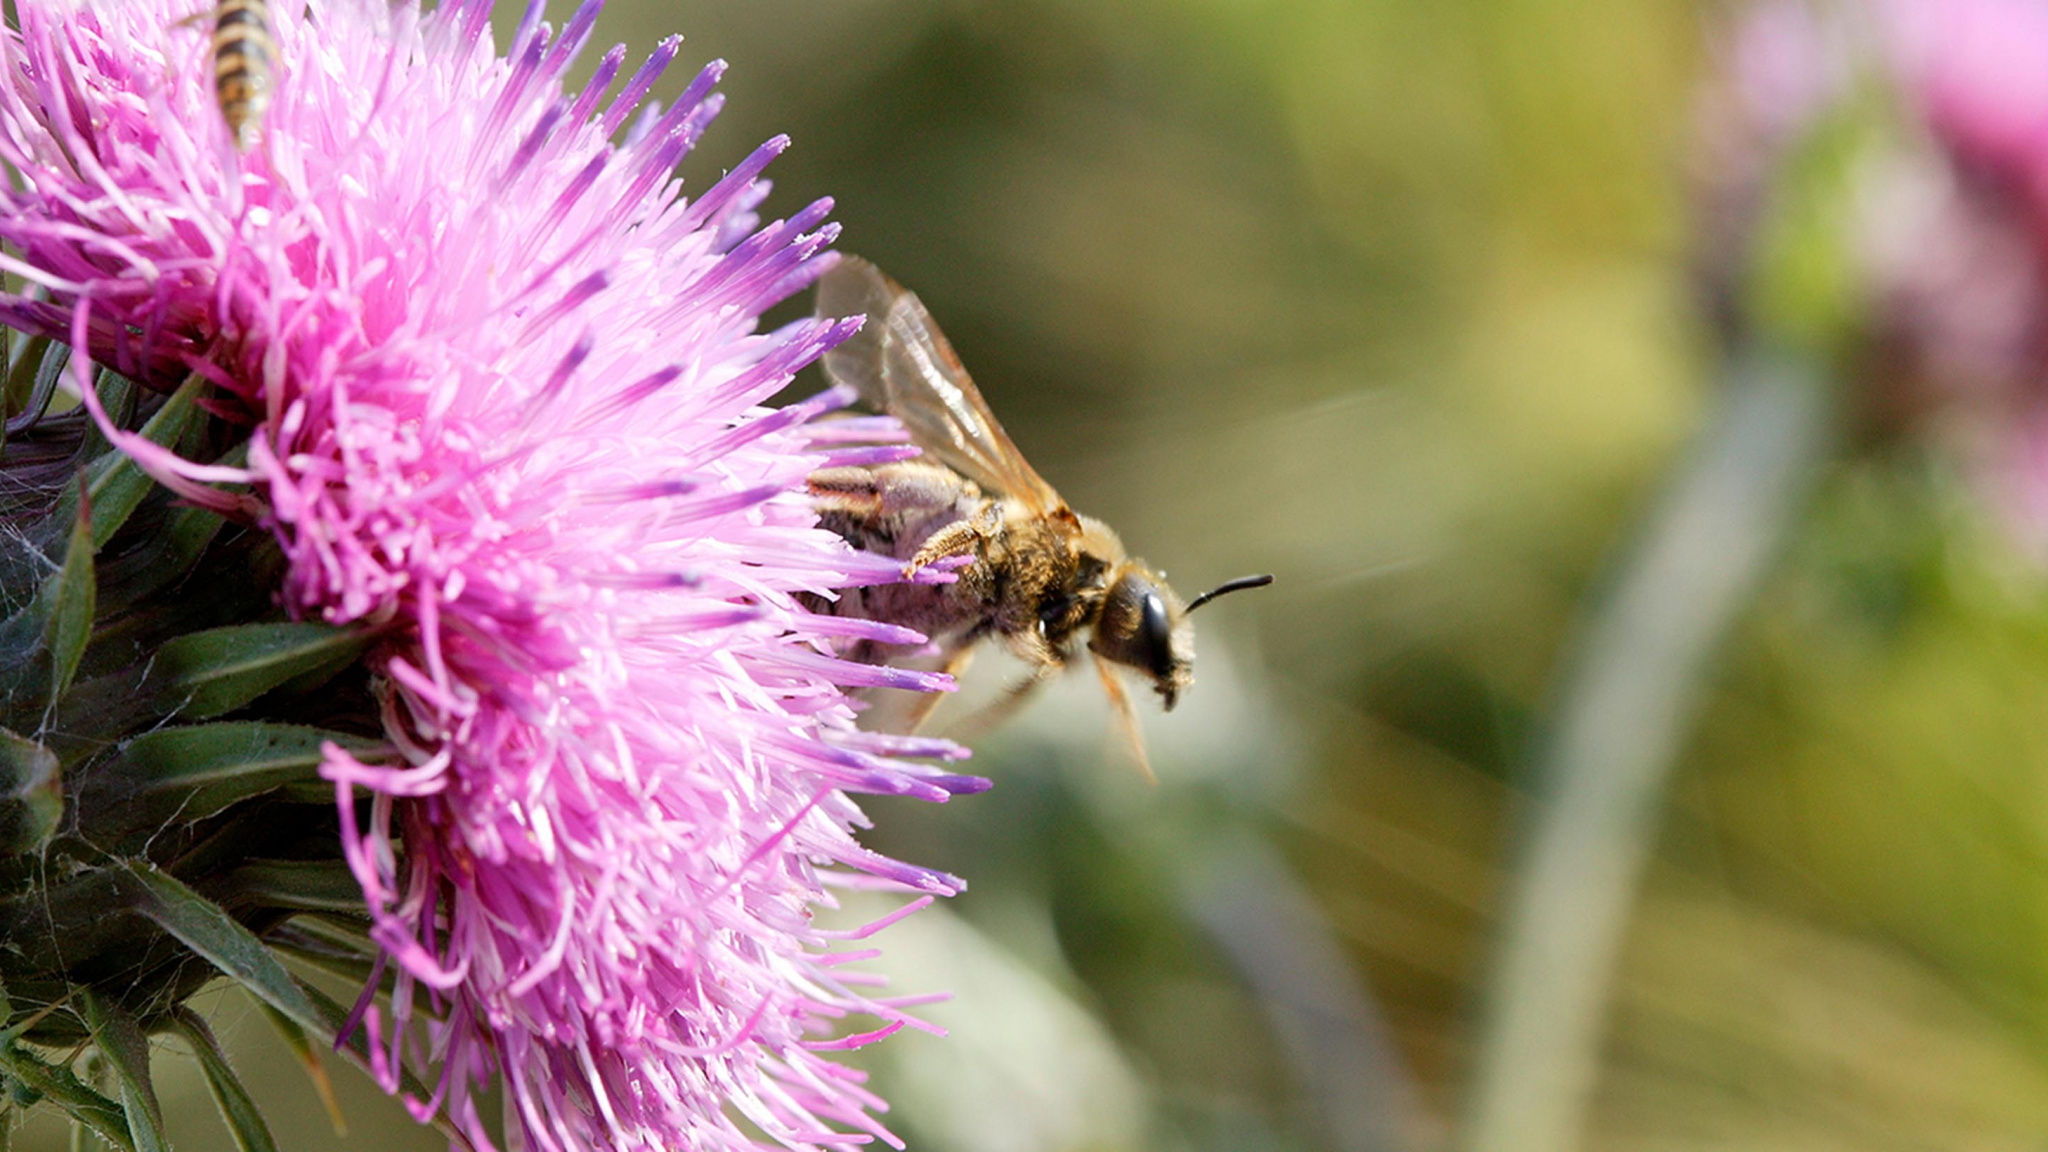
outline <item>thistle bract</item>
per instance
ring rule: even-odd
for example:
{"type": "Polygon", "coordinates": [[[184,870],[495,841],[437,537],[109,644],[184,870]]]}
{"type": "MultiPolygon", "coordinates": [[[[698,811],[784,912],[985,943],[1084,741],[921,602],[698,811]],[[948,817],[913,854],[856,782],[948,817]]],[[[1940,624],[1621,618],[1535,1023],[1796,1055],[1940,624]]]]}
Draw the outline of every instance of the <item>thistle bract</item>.
{"type": "Polygon", "coordinates": [[[123,1146],[148,1146],[155,1115],[139,1038],[175,1027],[205,1056],[211,1041],[179,1001],[216,971],[235,976],[269,1004],[290,1035],[337,1037],[419,1116],[486,1146],[476,1092],[502,1082],[510,1126],[534,1149],[837,1146],[888,1136],[858,1078],[826,1056],[918,1021],[835,972],[845,958],[810,920],[834,883],[901,890],[917,901],[958,890],[958,880],[870,854],[853,839],[859,791],[942,798],[985,785],[940,767],[958,748],[855,730],[848,686],[944,687],[943,678],[839,662],[831,645],[854,628],[902,643],[901,629],[811,616],[802,598],[900,574],[817,528],[802,485],[835,440],[808,423],[844,397],[762,406],[859,321],[806,321],[762,334],[756,318],[824,270],[827,202],[763,225],[761,172],[780,139],[694,195],[673,174],[718,109],[714,63],[665,111],[641,103],[678,48],[671,40],[629,76],[614,48],[582,91],[561,86],[597,15],[590,4],[553,31],[533,8],[499,55],[482,5],[343,0],[277,10],[276,92],[259,150],[238,153],[210,99],[205,32],[177,5],[133,0],[92,8],[26,3],[5,46],[0,155],[16,176],[0,205],[6,271],[25,288],[0,300],[23,345],[9,384],[11,539],[4,564],[5,776],[7,1062],[17,1096],[48,1098],[123,1146]],[[92,1038],[119,1091],[105,1094],[27,1043],[92,1038]],[[327,1002],[279,963],[282,954],[365,979],[353,1010],[327,1002]],[[79,393],[81,409],[53,417],[41,407],[58,379],[79,393]]]}

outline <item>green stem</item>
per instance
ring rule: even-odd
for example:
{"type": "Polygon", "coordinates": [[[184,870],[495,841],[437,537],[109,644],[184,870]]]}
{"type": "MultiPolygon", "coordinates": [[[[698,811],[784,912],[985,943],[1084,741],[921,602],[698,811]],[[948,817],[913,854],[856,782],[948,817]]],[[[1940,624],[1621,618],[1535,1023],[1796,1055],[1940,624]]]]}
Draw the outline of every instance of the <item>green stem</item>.
{"type": "Polygon", "coordinates": [[[1460,1145],[1469,1152],[1568,1152],[1577,1149],[1597,1069],[1613,967],[1643,867],[1657,837],[1668,778],[1690,728],[1717,651],[1767,570],[1833,445],[1833,411],[1816,369],[1802,362],[1752,355],[1728,363],[1721,406],[1615,572],[1611,589],[1584,620],[1565,674],[1531,754],[1528,777],[1539,791],[1513,882],[1460,1145]]]}

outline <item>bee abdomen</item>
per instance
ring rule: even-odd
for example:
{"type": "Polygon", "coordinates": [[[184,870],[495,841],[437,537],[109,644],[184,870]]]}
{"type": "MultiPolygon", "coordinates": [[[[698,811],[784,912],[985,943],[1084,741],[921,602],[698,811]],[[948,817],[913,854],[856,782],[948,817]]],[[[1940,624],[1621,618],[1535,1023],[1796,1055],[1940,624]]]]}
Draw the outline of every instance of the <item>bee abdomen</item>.
{"type": "Polygon", "coordinates": [[[274,46],[268,0],[222,0],[215,9],[212,45],[214,58],[217,103],[238,148],[246,152],[261,138],[262,122],[271,97],[271,69],[274,46]]]}

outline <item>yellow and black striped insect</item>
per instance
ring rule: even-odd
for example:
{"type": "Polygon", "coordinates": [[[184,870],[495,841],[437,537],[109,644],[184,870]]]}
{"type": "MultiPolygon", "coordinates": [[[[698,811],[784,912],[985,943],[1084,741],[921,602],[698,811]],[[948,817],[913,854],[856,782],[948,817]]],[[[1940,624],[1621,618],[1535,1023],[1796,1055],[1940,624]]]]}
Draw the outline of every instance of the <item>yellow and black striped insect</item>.
{"type": "Polygon", "coordinates": [[[239,151],[248,152],[262,139],[264,118],[272,95],[272,65],[275,46],[269,0],[220,0],[213,12],[212,46],[217,104],[239,151]]]}

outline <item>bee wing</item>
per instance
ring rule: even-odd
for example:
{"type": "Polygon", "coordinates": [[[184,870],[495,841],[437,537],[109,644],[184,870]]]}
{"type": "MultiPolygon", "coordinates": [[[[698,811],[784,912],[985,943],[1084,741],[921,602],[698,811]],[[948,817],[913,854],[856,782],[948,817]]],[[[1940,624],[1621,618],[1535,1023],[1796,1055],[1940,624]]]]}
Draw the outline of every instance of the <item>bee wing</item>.
{"type": "Polygon", "coordinates": [[[851,386],[868,405],[901,421],[921,450],[989,491],[1022,500],[1036,513],[1049,514],[1065,506],[1056,492],[1025,460],[989,408],[954,351],[917,296],[861,258],[845,256],[818,281],[816,314],[833,318],[865,314],[868,320],[860,332],[823,356],[823,369],[834,383],[851,386]]]}

